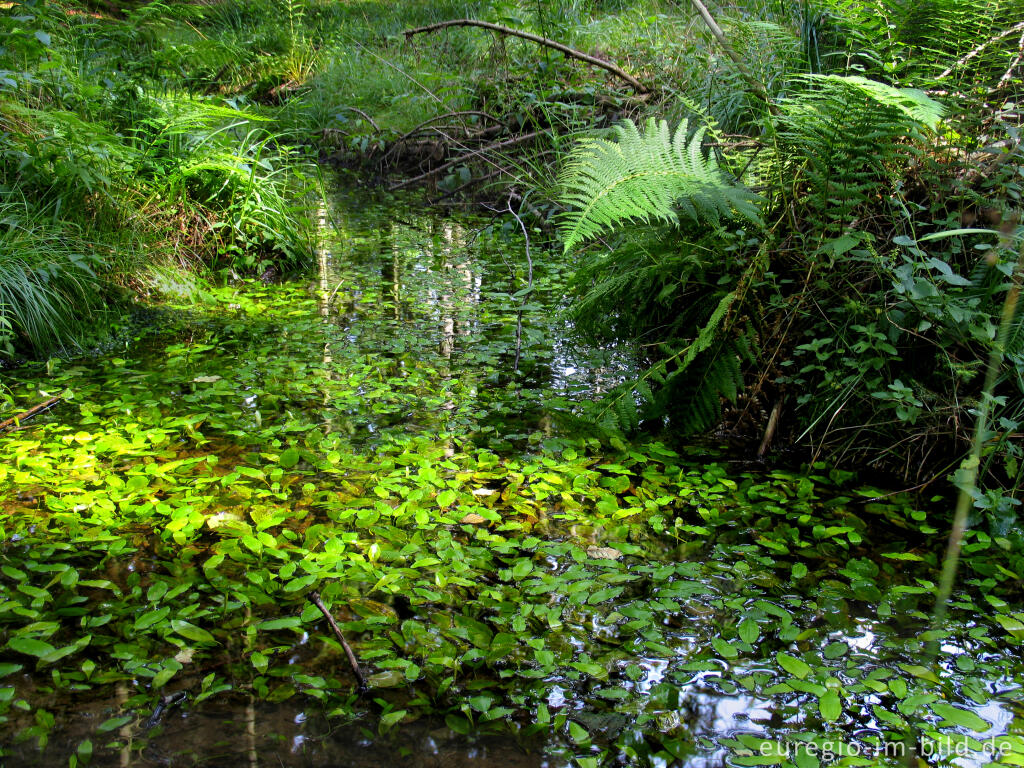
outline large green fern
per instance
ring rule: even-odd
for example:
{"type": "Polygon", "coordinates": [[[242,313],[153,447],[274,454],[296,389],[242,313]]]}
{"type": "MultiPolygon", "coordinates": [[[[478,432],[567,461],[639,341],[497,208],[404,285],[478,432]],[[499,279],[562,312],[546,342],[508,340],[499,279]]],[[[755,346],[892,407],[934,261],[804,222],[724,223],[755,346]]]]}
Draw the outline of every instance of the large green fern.
{"type": "Polygon", "coordinates": [[[740,217],[758,223],[760,197],[729,177],[720,167],[714,154],[705,154],[701,144],[706,129],[700,128],[689,138],[687,121],[682,121],[673,135],[666,121],[650,119],[642,132],[629,120],[615,127],[618,141],[596,138],[585,139],[574,150],[562,173],[563,201],[571,210],[563,216],[560,233],[566,251],[586,241],[607,233],[629,222],[678,224],[680,212],[695,222],[707,221],[716,225],[723,219],[740,217]]]}
{"type": "Polygon", "coordinates": [[[757,174],[772,188],[783,193],[797,192],[797,199],[787,204],[800,208],[815,226],[811,230],[813,240],[821,235],[836,236],[860,218],[864,210],[872,207],[903,174],[927,133],[934,132],[944,113],[943,107],[919,90],[897,88],[859,76],[812,75],[794,79],[794,85],[804,87],[780,102],[775,147],[759,156],[757,174]]]}

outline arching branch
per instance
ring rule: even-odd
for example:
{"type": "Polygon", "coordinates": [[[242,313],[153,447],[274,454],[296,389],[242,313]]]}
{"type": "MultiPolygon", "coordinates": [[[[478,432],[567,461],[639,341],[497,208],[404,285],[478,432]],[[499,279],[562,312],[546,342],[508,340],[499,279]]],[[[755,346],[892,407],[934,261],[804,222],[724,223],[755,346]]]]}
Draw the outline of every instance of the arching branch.
{"type": "Polygon", "coordinates": [[[501,25],[472,19],[457,19],[437,23],[404,31],[406,40],[417,34],[428,33],[450,27],[463,26],[479,27],[504,35],[518,37],[558,51],[570,58],[578,60],[607,71],[627,83],[640,94],[648,94],[650,90],[636,79],[614,64],[569,47],[556,41],[530,33],[501,25]]]}

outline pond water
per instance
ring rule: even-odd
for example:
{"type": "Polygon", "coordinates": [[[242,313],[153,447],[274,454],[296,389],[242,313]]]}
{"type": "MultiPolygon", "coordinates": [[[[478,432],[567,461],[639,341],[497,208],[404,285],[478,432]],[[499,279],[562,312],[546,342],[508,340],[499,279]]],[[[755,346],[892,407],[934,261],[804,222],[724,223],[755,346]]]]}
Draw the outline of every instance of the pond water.
{"type": "Polygon", "coordinates": [[[275,285],[237,281],[156,313],[153,325],[118,351],[3,371],[13,403],[3,418],[57,394],[62,402],[0,437],[0,747],[8,765],[533,766],[904,765],[913,751],[928,764],[981,765],[996,751],[1007,764],[1024,764],[1024,619],[1018,561],[1002,539],[972,532],[958,594],[944,627],[929,626],[936,569],[946,534],[941,515],[859,483],[850,474],[817,466],[803,473],[733,464],[696,446],[604,440],[575,407],[621,381],[629,361],[620,351],[579,348],[560,314],[570,264],[525,243],[516,223],[422,213],[412,199],[376,201],[353,193],[321,212],[326,241],[311,274],[275,285]],[[369,690],[361,692],[339,639],[311,598],[316,591],[356,653],[369,690]]]}

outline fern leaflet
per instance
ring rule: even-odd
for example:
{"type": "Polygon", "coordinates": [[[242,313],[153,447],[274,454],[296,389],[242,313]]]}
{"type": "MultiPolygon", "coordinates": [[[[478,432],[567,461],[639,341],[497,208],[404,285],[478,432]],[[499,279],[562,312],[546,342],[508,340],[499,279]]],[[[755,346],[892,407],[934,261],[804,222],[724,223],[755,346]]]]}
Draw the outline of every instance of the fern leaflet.
{"type": "Polygon", "coordinates": [[[562,174],[563,200],[572,210],[563,216],[560,233],[566,251],[587,240],[597,237],[631,221],[679,224],[679,210],[695,222],[708,221],[716,225],[724,218],[744,218],[760,224],[759,196],[728,177],[720,168],[714,155],[704,155],[701,144],[706,129],[700,128],[687,140],[688,124],[684,119],[672,135],[666,121],[649,119],[643,132],[629,119],[615,128],[618,141],[594,138],[585,139],[574,150],[562,174]]]}

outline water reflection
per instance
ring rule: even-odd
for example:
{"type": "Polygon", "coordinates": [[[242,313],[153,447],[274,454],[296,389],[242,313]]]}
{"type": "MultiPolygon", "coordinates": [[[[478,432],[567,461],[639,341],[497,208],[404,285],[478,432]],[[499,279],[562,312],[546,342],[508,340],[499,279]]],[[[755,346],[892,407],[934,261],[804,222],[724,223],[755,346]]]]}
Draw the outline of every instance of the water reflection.
{"type": "MultiPolygon", "coordinates": [[[[408,371],[410,365],[435,366],[442,381],[448,381],[461,396],[441,406],[450,413],[472,406],[515,381],[518,392],[537,393],[521,401],[514,414],[503,402],[495,412],[508,411],[509,418],[545,420],[536,403],[559,396],[573,399],[592,396],[611,387],[629,367],[623,355],[575,347],[550,301],[561,301],[560,262],[555,261],[542,276],[557,285],[553,294],[535,299],[548,306],[523,313],[521,334],[516,334],[522,298],[515,295],[523,286],[523,243],[482,234],[483,220],[475,228],[467,222],[423,216],[413,225],[371,206],[353,205],[342,197],[328,219],[318,283],[321,293],[338,290],[349,298],[334,301],[334,322],[348,331],[347,343],[394,358],[397,372],[408,371]],[[522,346],[521,374],[516,375],[517,347],[522,346]]],[[[430,414],[409,414],[415,426],[425,426],[424,420],[440,426],[435,407],[430,414]]],[[[379,419],[369,418],[366,427],[370,433],[380,429],[379,419]]],[[[521,432],[521,424],[504,432],[521,432]]]]}

